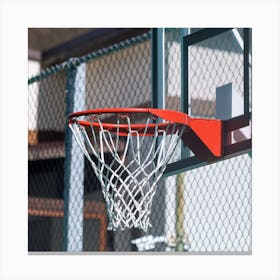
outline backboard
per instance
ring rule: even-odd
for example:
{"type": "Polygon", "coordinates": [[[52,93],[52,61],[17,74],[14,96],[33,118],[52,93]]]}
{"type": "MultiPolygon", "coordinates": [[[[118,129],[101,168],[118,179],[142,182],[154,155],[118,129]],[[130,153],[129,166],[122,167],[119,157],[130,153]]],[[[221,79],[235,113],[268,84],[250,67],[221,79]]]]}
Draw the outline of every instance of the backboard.
{"type": "MultiPolygon", "coordinates": [[[[176,67],[180,68],[181,79],[176,81],[166,77],[163,79],[165,83],[165,95],[164,106],[168,109],[176,109],[186,113],[190,116],[198,118],[220,119],[224,121],[223,130],[223,156],[217,160],[217,161],[247,153],[251,154],[252,137],[251,128],[251,29],[247,28],[212,28],[198,29],[190,28],[181,30],[176,36],[174,30],[165,30],[164,48],[165,58],[165,66],[164,73],[168,76],[175,71],[176,67]],[[175,51],[175,48],[179,49],[180,44],[180,60],[175,66],[174,59],[170,58],[175,51]],[[177,35],[177,47],[174,43],[174,39],[177,35]],[[174,91],[177,83],[178,92],[174,91]]],[[[167,176],[208,164],[210,162],[205,162],[195,157],[191,150],[182,144],[167,167],[164,175],[167,176]]],[[[157,105],[161,105],[159,101],[157,105]]]]}

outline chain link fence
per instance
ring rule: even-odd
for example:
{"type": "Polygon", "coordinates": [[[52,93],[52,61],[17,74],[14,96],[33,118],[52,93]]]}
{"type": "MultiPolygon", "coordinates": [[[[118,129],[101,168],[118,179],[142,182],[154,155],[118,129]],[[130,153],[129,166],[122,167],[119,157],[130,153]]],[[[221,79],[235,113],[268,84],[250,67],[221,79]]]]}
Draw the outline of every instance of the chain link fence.
{"type": "MultiPolygon", "coordinates": [[[[28,251],[116,251],[197,252],[250,253],[252,249],[251,230],[251,197],[252,193],[251,172],[251,155],[245,154],[161,179],[157,187],[157,192],[154,198],[151,219],[152,227],[146,232],[134,229],[107,231],[108,222],[105,204],[100,185],[89,163],[77,148],[66,127],[66,115],[74,111],[98,108],[115,107],[151,107],[152,92],[151,57],[151,33],[150,32],[76,59],[73,59],[45,70],[28,80],[29,93],[28,132],[28,251]]],[[[234,91],[242,101],[243,94],[243,81],[242,30],[235,34],[233,30],[193,45],[189,48],[189,115],[210,118],[215,118],[216,88],[231,83],[234,91]]],[[[182,29],[165,29],[165,97],[167,109],[181,110],[181,60],[181,47],[182,29]]],[[[182,154],[179,146],[170,160],[177,161],[182,154]]],[[[197,29],[191,29],[191,33],[195,33],[197,29]]]]}

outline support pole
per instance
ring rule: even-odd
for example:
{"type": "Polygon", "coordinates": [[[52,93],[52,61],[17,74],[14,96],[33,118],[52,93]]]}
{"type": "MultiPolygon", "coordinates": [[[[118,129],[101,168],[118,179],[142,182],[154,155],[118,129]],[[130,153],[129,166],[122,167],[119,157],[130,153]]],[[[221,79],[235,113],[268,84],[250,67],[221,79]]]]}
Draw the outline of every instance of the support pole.
{"type": "MultiPolygon", "coordinates": [[[[66,126],[65,141],[65,161],[64,168],[65,166],[64,181],[64,222],[63,220],[64,248],[65,251],[76,252],[83,250],[83,215],[84,193],[84,156],[69,128],[66,126]]],[[[66,116],[71,113],[77,111],[84,110],[85,104],[86,69],[85,63],[75,67],[70,59],[68,68],[66,71],[66,116]]]]}
{"type": "Polygon", "coordinates": [[[156,28],[152,30],[152,107],[156,108],[165,109],[165,49],[164,47],[165,43],[164,28],[156,28]]]}
{"type": "MultiPolygon", "coordinates": [[[[184,228],[184,222],[185,218],[184,211],[185,206],[184,187],[184,179],[185,173],[180,173],[176,175],[176,220],[175,224],[176,236],[176,251],[180,252],[184,251],[186,243],[186,234],[184,228]]],[[[181,111],[188,114],[189,112],[189,103],[188,86],[189,64],[188,60],[189,56],[189,50],[185,40],[185,38],[189,33],[189,28],[183,28],[180,30],[181,36],[181,111]]],[[[186,158],[190,156],[190,152],[189,148],[182,143],[181,148],[181,159],[186,158]]]]}
{"type": "MultiPolygon", "coordinates": [[[[152,36],[151,40],[152,46],[152,58],[151,56],[152,64],[152,108],[156,108],[165,109],[165,30],[162,28],[153,28],[152,31],[152,36]]],[[[151,227],[150,232],[153,236],[163,235],[162,234],[165,230],[165,204],[166,190],[164,186],[165,182],[159,180],[156,193],[153,199],[159,203],[153,203],[153,209],[150,216],[151,224],[155,224],[160,225],[157,227],[151,227]]],[[[151,142],[151,139],[147,140],[151,142]]],[[[155,163],[157,160],[155,158],[155,163]]]]}

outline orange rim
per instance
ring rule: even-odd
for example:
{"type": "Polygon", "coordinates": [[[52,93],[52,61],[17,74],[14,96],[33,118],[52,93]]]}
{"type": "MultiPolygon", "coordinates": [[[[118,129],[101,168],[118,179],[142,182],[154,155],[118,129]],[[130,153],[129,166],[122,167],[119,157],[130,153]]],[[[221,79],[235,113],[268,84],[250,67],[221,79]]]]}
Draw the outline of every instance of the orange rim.
{"type": "MultiPolygon", "coordinates": [[[[92,121],[84,121],[76,119],[81,116],[94,115],[100,115],[108,113],[147,113],[152,115],[158,118],[161,118],[170,122],[179,124],[188,125],[189,123],[189,116],[186,114],[181,112],[169,110],[162,109],[146,108],[106,108],[102,109],[98,109],[88,110],[77,112],[70,114],[67,118],[69,123],[77,122],[81,125],[86,126],[94,126],[98,127],[100,123],[92,121]]],[[[126,128],[129,126],[125,124],[118,125],[110,123],[102,123],[103,127],[107,129],[114,128],[118,126],[122,128],[126,128]]],[[[131,124],[131,128],[140,129],[144,128],[147,124],[131,124]]],[[[162,129],[170,124],[167,123],[161,123],[157,126],[162,129]]],[[[155,124],[149,124],[148,127],[155,127],[155,124]]]]}
{"type": "Polygon", "coordinates": [[[184,113],[170,110],[159,109],[149,108],[105,108],[99,109],[87,110],[73,113],[68,116],[68,123],[70,124],[75,122],[82,126],[89,127],[93,127],[100,128],[100,123],[95,121],[81,120],[77,119],[78,117],[92,115],[100,115],[109,113],[119,114],[123,114],[127,113],[131,114],[135,113],[150,114],[154,116],[165,120],[169,122],[154,123],[146,124],[147,123],[133,124],[124,124],[102,123],[103,128],[112,132],[117,133],[121,136],[126,136],[129,132],[134,131],[141,135],[151,136],[155,135],[155,128],[160,135],[164,131],[168,133],[173,133],[183,125],[188,125],[189,119],[188,115],[184,113]],[[174,124],[177,126],[174,130],[174,124]]]}
{"type": "Polygon", "coordinates": [[[160,119],[166,120],[167,122],[144,124],[122,124],[102,123],[103,128],[124,137],[129,133],[147,136],[152,136],[156,134],[161,135],[164,131],[169,134],[174,133],[183,126],[185,126],[183,141],[193,150],[197,147],[197,155],[201,152],[202,146],[205,145],[211,152],[214,156],[219,157],[222,155],[223,127],[223,120],[191,118],[186,114],[178,111],[149,108],[106,108],[104,109],[99,109],[89,110],[73,113],[68,116],[68,123],[78,123],[82,126],[92,126],[100,129],[100,123],[94,121],[87,121],[76,119],[81,116],[92,115],[101,115],[107,113],[148,113],[160,119]],[[197,136],[194,140],[194,134],[197,136]]]}

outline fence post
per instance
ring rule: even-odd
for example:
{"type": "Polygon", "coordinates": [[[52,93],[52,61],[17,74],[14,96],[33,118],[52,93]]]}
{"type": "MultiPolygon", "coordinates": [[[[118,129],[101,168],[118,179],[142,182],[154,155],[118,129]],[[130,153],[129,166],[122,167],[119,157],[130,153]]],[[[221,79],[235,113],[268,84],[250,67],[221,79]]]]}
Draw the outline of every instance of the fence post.
{"type": "Polygon", "coordinates": [[[165,43],[164,28],[153,28],[152,31],[152,108],[158,108],[165,109],[165,48],[164,50],[165,43]]]}
{"type": "MultiPolygon", "coordinates": [[[[83,251],[83,216],[84,194],[84,157],[83,153],[76,142],[69,128],[66,127],[65,139],[64,188],[64,214],[63,229],[64,251],[83,251]]],[[[75,66],[72,58],[68,62],[66,73],[66,116],[75,111],[84,110],[85,101],[86,71],[86,67],[85,63],[75,66]]]]}
{"type": "MultiPolygon", "coordinates": [[[[165,109],[165,51],[165,28],[152,28],[151,45],[152,51],[151,55],[152,67],[151,69],[152,73],[152,107],[155,108],[165,109]]],[[[158,225],[157,227],[153,227],[150,229],[150,233],[155,236],[162,235],[165,230],[165,203],[166,191],[164,185],[164,181],[160,180],[158,183],[157,190],[153,200],[158,202],[153,204],[153,209],[150,218],[151,224],[158,225]]]]}
{"type": "MultiPolygon", "coordinates": [[[[184,188],[185,190],[184,181],[185,173],[178,173],[176,176],[176,206],[175,213],[176,217],[175,221],[176,239],[176,251],[183,252],[185,249],[187,237],[186,233],[184,229],[185,213],[185,199],[184,188]]],[[[189,49],[185,42],[185,38],[189,33],[189,29],[187,28],[180,29],[181,45],[181,111],[189,114],[189,107],[190,102],[189,98],[188,89],[189,61],[188,63],[189,55],[189,49]]],[[[190,151],[188,147],[181,143],[181,159],[186,158],[190,156],[190,151]]]]}

